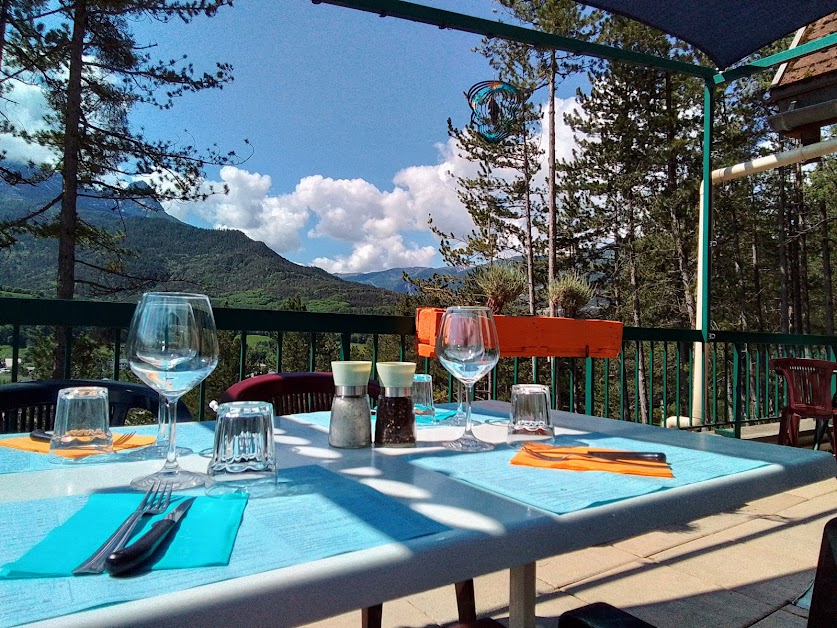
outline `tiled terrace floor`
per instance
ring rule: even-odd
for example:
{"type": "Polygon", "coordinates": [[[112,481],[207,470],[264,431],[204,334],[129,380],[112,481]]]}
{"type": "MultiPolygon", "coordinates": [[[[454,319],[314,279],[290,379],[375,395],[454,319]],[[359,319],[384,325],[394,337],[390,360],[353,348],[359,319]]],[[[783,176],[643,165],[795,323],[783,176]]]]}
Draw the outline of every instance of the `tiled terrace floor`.
{"type": "MultiPolygon", "coordinates": [[[[804,628],[808,612],[792,604],[813,580],[824,523],[837,515],[837,480],[828,480],[750,503],[738,509],[629,539],[610,545],[600,546],[538,562],[538,626],[554,627],[561,612],[595,601],[604,601],[625,609],[660,628],[729,628],[754,626],[758,628],[804,628]]],[[[452,585],[384,604],[384,628],[446,626],[456,622],[456,608],[452,585]]],[[[501,572],[476,579],[478,613],[504,622],[508,616],[508,572],[501,572]]],[[[359,628],[359,611],[309,625],[318,628],[359,628]]]]}

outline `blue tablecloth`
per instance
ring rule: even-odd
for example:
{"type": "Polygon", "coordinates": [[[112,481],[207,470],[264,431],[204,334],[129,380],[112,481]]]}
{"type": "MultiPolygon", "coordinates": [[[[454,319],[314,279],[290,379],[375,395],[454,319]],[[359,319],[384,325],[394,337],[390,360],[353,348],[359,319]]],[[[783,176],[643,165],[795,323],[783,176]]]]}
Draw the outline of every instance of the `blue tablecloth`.
{"type": "MultiPolygon", "coordinates": [[[[225,566],[159,571],[133,578],[119,579],[107,575],[25,580],[0,580],[0,626],[9,626],[49,618],[98,606],[147,597],[306,562],[444,531],[446,528],[373,489],[317,466],[305,466],[280,471],[280,477],[287,487],[286,494],[267,499],[252,499],[247,505],[229,565],[225,566]]],[[[4,533],[4,542],[0,546],[0,565],[16,560],[82,507],[88,498],[76,496],[52,499],[0,504],[0,528],[4,533]]]]}

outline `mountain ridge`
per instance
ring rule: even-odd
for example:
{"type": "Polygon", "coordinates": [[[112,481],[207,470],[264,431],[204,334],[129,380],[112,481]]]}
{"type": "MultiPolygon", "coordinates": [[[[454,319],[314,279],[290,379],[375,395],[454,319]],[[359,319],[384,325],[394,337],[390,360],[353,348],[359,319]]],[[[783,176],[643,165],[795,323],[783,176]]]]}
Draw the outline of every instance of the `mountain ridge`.
{"type": "MultiPolygon", "coordinates": [[[[167,278],[119,294],[116,300],[131,300],[142,292],[152,290],[180,290],[204,292],[221,304],[233,307],[278,308],[291,298],[300,298],[311,311],[393,313],[399,296],[394,292],[337,277],[317,267],[297,265],[271,250],[266,244],[251,239],[241,231],[205,229],[186,224],[164,213],[161,206],[155,211],[141,205],[125,207],[120,203],[119,212],[113,210],[113,201],[82,196],[79,200],[79,214],[83,220],[112,233],[124,233],[123,246],[135,254],[126,261],[126,272],[132,276],[167,278]]],[[[23,235],[14,246],[0,251],[0,283],[5,288],[45,296],[54,296],[57,253],[57,240],[23,235]]],[[[55,181],[50,179],[42,185],[19,188],[0,184],[0,220],[22,216],[55,194],[55,181]]],[[[97,252],[78,248],[78,257],[89,262],[104,262],[97,252]]],[[[83,279],[86,273],[82,265],[78,273],[83,279]]],[[[53,208],[46,217],[58,212],[53,208]]]]}

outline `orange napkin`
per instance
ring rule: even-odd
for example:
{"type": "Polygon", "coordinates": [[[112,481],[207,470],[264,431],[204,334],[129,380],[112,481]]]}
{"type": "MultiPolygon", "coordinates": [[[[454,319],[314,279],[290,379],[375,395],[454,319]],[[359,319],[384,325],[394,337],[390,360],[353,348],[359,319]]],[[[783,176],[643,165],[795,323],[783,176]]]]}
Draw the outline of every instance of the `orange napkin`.
{"type": "MultiPolygon", "coordinates": [[[[50,449],[50,443],[45,441],[35,440],[27,436],[0,439],[0,446],[32,452],[39,453],[48,454],[50,449]]],[[[118,451],[140,447],[152,444],[156,441],[156,436],[144,436],[134,435],[126,441],[114,446],[114,451],[118,451]]],[[[61,453],[62,457],[77,458],[93,455],[99,455],[81,451],[77,452],[66,451],[61,453]]],[[[115,434],[115,438],[118,438],[118,434],[115,434]]]]}
{"type": "Polygon", "coordinates": [[[588,447],[554,447],[547,445],[535,443],[527,443],[526,447],[550,456],[555,456],[556,460],[547,460],[531,455],[524,449],[520,449],[511,460],[511,464],[538,467],[580,471],[603,471],[615,473],[646,476],[670,478],[674,477],[668,463],[636,460],[610,460],[585,456],[589,452],[613,452],[618,450],[588,447]],[[570,456],[561,460],[562,455],[570,456]]]}

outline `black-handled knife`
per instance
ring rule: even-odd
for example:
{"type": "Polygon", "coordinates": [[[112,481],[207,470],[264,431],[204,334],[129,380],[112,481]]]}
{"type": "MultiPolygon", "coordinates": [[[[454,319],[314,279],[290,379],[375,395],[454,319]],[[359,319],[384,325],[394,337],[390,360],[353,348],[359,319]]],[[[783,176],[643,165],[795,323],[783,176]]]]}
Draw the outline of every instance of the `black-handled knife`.
{"type": "Polygon", "coordinates": [[[50,442],[53,434],[53,430],[36,429],[30,433],[30,438],[34,440],[46,442],[50,442]]]}
{"type": "Polygon", "coordinates": [[[133,544],[111,554],[105,562],[105,570],[112,575],[121,575],[134,570],[148,560],[163,541],[174,528],[190,508],[196,498],[192,497],[185,500],[172,509],[165,517],[155,522],[149,530],[133,544]]]}
{"type": "Polygon", "coordinates": [[[614,460],[636,460],[665,463],[667,460],[665,454],[660,452],[632,452],[588,452],[584,455],[603,459],[614,460]]]}

